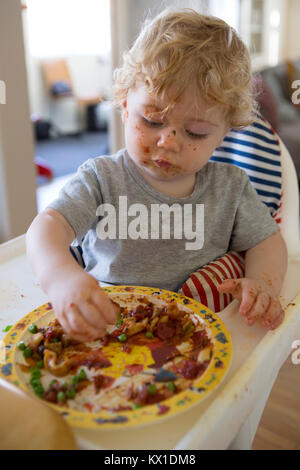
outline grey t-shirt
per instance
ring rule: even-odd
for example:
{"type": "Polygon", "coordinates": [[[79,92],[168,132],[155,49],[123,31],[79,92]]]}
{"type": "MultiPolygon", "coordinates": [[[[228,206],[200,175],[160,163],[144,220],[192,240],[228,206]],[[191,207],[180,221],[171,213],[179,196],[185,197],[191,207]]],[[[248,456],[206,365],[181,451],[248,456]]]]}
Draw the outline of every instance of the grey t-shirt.
{"type": "Polygon", "coordinates": [[[60,212],[74,229],[78,243],[82,242],[83,256],[87,271],[99,281],[119,285],[139,285],[157,287],[177,291],[193,271],[231,250],[242,251],[247,250],[278,231],[278,226],[272,218],[267,207],[261,202],[246,173],[237,167],[222,163],[210,162],[196,174],[196,182],[192,195],[182,198],[176,198],[158,192],[147,182],[136,168],[125,150],[121,150],[116,155],[100,157],[88,160],[79,168],[77,173],[64,187],[60,192],[59,197],[48,206],[60,212]]]}

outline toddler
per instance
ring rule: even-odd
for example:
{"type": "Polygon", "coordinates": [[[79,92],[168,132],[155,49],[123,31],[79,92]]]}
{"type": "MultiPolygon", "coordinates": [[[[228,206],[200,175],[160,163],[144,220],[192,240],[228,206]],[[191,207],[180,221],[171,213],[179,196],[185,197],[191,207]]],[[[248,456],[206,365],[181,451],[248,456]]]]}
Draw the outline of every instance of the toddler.
{"type": "Polygon", "coordinates": [[[125,54],[122,67],[115,71],[115,101],[122,110],[126,147],[115,155],[98,157],[83,164],[46,210],[36,217],[27,233],[27,250],[32,267],[44,291],[48,294],[63,328],[78,341],[94,340],[105,334],[106,326],[117,321],[117,309],[99,285],[100,281],[118,285],[143,285],[178,291],[192,272],[231,250],[245,251],[245,278],[224,281],[218,288],[221,293],[232,293],[240,302],[239,311],[249,326],[259,320],[266,328],[273,329],[280,325],[284,315],[278,297],[286,271],[287,257],[285,243],[266,206],[260,201],[245,172],[235,166],[208,161],[230,129],[242,128],[253,122],[256,110],[252,89],[249,52],[233,29],[220,19],[199,14],[192,10],[184,9],[178,11],[166,10],[145,25],[131,50],[125,54]],[[74,260],[68,246],[75,240],[82,245],[85,270],[74,260]]]}

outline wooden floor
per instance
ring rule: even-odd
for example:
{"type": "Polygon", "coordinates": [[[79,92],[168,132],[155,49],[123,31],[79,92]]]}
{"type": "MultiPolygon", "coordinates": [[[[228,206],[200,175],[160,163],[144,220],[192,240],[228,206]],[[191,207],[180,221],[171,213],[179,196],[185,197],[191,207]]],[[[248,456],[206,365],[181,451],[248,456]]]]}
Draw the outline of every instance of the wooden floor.
{"type": "Polygon", "coordinates": [[[259,425],[253,444],[253,450],[300,450],[300,365],[294,365],[291,360],[290,356],[281,369],[270,395],[259,425]]]}

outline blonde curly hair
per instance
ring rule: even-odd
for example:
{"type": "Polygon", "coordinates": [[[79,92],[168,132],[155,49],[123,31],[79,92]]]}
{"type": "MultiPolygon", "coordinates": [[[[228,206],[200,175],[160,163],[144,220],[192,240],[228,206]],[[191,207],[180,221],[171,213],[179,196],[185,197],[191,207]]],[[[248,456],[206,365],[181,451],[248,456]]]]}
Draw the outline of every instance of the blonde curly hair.
{"type": "Polygon", "coordinates": [[[219,106],[223,109],[226,121],[231,128],[244,128],[253,122],[257,108],[251,74],[251,63],[248,49],[239,37],[234,29],[221,19],[211,16],[202,15],[191,9],[185,9],[177,10],[167,9],[152,20],[147,20],[138,37],[130,50],[124,53],[122,66],[114,71],[114,104],[121,107],[130,90],[141,84],[146,85],[149,93],[155,97],[169,98],[168,91],[172,88],[172,99],[165,111],[169,110],[191,84],[196,85],[195,89],[205,99],[213,105],[219,106]]]}

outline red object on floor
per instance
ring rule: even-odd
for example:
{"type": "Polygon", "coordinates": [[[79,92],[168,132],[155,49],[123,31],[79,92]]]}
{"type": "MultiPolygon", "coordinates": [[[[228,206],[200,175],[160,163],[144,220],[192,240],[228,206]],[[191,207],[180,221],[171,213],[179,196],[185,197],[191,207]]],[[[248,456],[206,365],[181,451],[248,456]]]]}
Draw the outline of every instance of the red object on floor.
{"type": "Polygon", "coordinates": [[[35,161],[36,166],[37,170],[39,176],[43,176],[47,178],[48,179],[52,179],[53,177],[53,172],[50,166],[47,165],[47,164],[35,161]]]}

